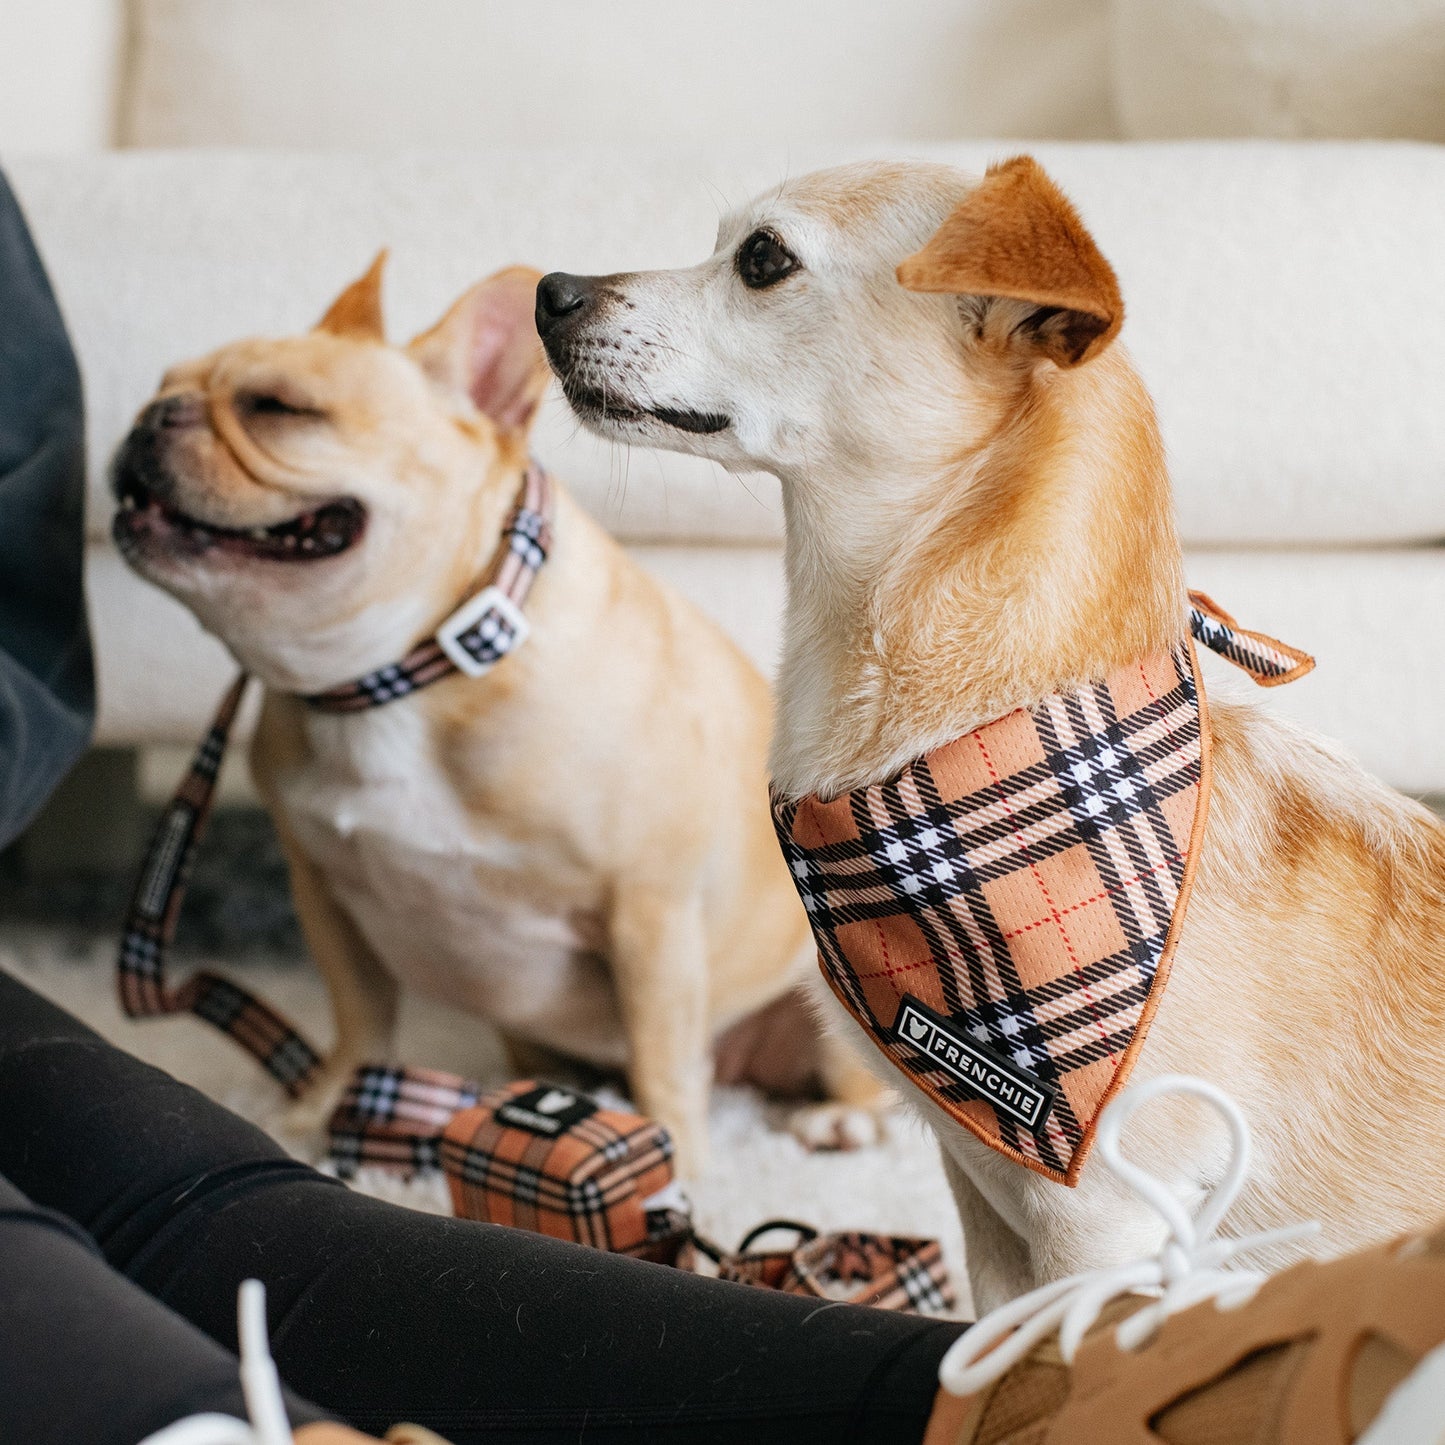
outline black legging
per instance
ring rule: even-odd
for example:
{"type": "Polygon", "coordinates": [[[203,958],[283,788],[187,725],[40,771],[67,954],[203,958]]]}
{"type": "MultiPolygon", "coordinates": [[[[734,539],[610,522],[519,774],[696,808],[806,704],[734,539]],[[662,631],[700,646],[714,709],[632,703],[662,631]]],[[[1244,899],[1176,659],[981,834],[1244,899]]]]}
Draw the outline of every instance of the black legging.
{"type": "Polygon", "coordinates": [[[249,1275],[266,1283],[273,1353],[286,1383],[320,1409],[292,1398],[293,1423],[332,1416],[376,1435],[403,1418],[426,1425],[461,1445],[562,1442],[918,1443],[936,1390],[936,1367],[960,1326],[721,1283],[509,1229],[431,1216],[364,1197],[292,1159],[260,1131],[189,1087],[123,1053],[13,979],[0,973],[0,1176],[0,1269],[0,1440],[128,1445],[180,1415],[209,1408],[241,1415],[234,1363],[236,1288],[249,1275]]]}

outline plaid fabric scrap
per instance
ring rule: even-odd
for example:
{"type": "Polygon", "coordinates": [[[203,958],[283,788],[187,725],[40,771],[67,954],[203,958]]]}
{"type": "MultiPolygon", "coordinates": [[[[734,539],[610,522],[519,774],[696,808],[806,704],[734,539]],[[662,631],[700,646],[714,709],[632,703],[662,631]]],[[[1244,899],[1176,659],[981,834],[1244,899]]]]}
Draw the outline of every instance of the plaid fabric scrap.
{"type": "MultiPolygon", "coordinates": [[[[1197,659],[1187,636],[1172,649],[1118,670],[1102,681],[1048,697],[938,748],[890,779],[834,798],[774,799],[774,817],[783,849],[813,927],[825,980],[878,1048],[929,1098],[988,1145],[1058,1183],[1076,1184],[1102,1107],[1126,1081],[1160,998],[1184,912],[1207,807],[1208,741],[1197,659]]],[[[1311,659],[1258,634],[1244,633],[1203,595],[1194,595],[1190,633],[1267,685],[1309,671],[1311,659]]]]}
{"type": "Polygon", "coordinates": [[[486,1094],[448,1122],[442,1137],[439,1157],[448,1177],[454,1209],[459,1216],[520,1228],[614,1252],[644,1252],[656,1243],[654,1231],[664,1226],[668,1211],[649,1211],[646,1203],[673,1179],[673,1145],[667,1131],[655,1121],[624,1111],[598,1107],[550,1137],[506,1122],[506,1107],[544,1088],[533,1081],[521,1081],[486,1094]]]}
{"type": "Polygon", "coordinates": [[[230,732],[249,680],[243,673],[230,688],[181,785],[159,820],[128,908],[117,961],[118,990],[124,1011],[133,1018],[192,1012],[226,1033],[254,1056],[293,1097],[301,1094],[319,1064],[319,1054],[282,1015],[240,986],[217,974],[201,970],[176,988],[166,983],[165,958],[175,935],[192,861],[210,814],[216,781],[230,732]]]}
{"type": "Polygon", "coordinates": [[[888,1236],[858,1231],[821,1234],[787,1221],[776,1221],[752,1231],[736,1254],[719,1257],[717,1277],[742,1284],[874,1308],[928,1315],[948,1313],[958,1302],[937,1239],[888,1236]],[[748,1247],[761,1235],[779,1228],[796,1230],[801,1240],[790,1250],[754,1251],[748,1247]]]}

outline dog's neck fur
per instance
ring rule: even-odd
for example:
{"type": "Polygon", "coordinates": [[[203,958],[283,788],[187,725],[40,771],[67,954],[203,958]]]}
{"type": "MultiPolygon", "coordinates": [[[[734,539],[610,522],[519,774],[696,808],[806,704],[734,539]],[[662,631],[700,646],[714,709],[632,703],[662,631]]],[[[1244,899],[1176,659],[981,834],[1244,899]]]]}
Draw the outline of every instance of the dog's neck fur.
{"type": "Polygon", "coordinates": [[[788,614],[773,757],[774,784],[784,796],[829,795],[886,778],[918,755],[1060,688],[1080,684],[1178,640],[1185,622],[1182,562],[1161,446],[1150,400],[1122,352],[1116,348],[1073,372],[1053,369],[998,379],[991,428],[942,467],[922,468],[901,451],[892,464],[850,467],[845,459],[783,478],[787,529],[788,614]]]}

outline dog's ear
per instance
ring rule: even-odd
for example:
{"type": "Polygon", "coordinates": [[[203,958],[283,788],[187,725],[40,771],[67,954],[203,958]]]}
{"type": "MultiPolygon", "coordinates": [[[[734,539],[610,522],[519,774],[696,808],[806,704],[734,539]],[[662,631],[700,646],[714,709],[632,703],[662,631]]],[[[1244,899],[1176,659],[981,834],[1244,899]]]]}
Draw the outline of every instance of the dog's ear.
{"type": "Polygon", "coordinates": [[[499,272],[466,292],[434,327],[416,337],[407,349],[423,370],[438,385],[470,396],[476,407],[503,428],[521,431],[527,429],[552,377],[535,326],[535,294],[542,273],[532,268],[515,266],[499,272]]]}
{"type": "Polygon", "coordinates": [[[1117,333],[1123,320],[1123,303],[1115,275],[1065,195],[1031,157],[1019,156],[990,167],[981,183],[960,203],[923,249],[905,260],[896,270],[900,284],[913,291],[1012,299],[1033,307],[1013,335],[1062,367],[1074,367],[1102,351],[1117,333]]]}
{"type": "Polygon", "coordinates": [[[363,340],[385,341],[385,331],[382,307],[382,278],[389,251],[384,248],[379,251],[366,272],[342,291],[315,327],[316,331],[363,340]]]}

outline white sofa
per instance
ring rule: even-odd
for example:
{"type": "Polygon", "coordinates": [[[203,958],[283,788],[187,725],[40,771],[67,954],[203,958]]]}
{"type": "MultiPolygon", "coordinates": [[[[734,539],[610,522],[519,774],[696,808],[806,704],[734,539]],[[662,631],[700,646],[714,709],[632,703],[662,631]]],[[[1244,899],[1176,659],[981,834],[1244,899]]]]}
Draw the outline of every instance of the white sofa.
{"type": "MultiPolygon", "coordinates": [[[[101,741],[136,746],[194,740],[230,671],[225,656],[176,606],[128,576],[106,540],[105,458],[166,364],[243,334],[303,328],[382,243],[392,246],[391,312],[396,336],[424,325],[471,280],[513,260],[580,271],[690,262],[709,249],[719,206],[807,166],[865,154],[925,155],[976,168],[1024,142],[937,138],[1005,129],[1028,142],[1074,196],[1120,272],[1130,313],[1124,337],[1156,394],[1176,480],[1192,579],[1242,618],[1318,653],[1319,672],[1267,701],[1345,740],[1375,770],[1408,789],[1445,792],[1445,679],[1428,644],[1445,604],[1445,374],[1436,352],[1445,327],[1445,150],[1432,145],[1119,142],[1123,115],[1158,113],[1158,75],[1144,76],[1124,0],[927,0],[828,7],[830,46],[816,44],[821,7],[798,0],[681,8],[659,0],[525,7],[486,0],[141,0],[56,0],[88,18],[91,62],[118,35],[104,120],[27,132],[0,101],[0,156],[27,210],[74,332],[87,382],[92,454],[89,582],[102,682],[101,741]],[[615,101],[650,76],[645,106],[615,101]],[[1091,143],[1034,143],[1048,134],[1105,138],[1091,143]],[[114,140],[169,149],[103,151],[114,140]],[[771,48],[749,43],[772,18],[771,48]]],[[[781,596],[776,486],[665,455],[615,453],[578,433],[555,400],[540,424],[537,452],[644,561],[698,600],[766,667],[775,655],[781,596]]],[[[1367,131],[1433,133],[1413,91],[1406,124],[1377,85],[1367,131]]],[[[0,30],[0,97],[15,14],[48,0],[11,0],[0,30]]],[[[1197,0],[1195,21],[1230,10],[1226,0],[1197,0]]],[[[1293,134],[1288,115],[1250,123],[1293,134]]]]}

